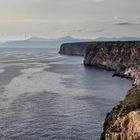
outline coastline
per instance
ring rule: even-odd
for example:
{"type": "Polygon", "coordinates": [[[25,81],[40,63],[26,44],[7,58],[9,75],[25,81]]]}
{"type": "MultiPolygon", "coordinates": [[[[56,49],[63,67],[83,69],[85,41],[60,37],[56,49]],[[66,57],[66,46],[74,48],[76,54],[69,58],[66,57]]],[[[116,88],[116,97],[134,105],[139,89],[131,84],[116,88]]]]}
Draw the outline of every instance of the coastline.
{"type": "MultiPolygon", "coordinates": [[[[122,42],[119,41],[115,42],[94,42],[86,45],[86,47],[84,57],[84,65],[88,66],[92,66],[108,70],[115,71],[115,73],[111,76],[118,76],[124,78],[129,78],[135,81],[134,82],[132,89],[128,90],[128,92],[124,100],[121,101],[120,104],[113,108],[111,112],[107,114],[103,127],[103,132],[101,136],[101,140],[135,140],[140,139],[140,114],[140,81],[140,42],[138,41],[132,41],[122,42]]],[[[61,46],[61,54],[65,54],[65,51],[62,52],[64,45],[66,48],[67,44],[66,46],[65,44],[61,46]]],[[[77,48],[84,44],[80,43],[78,44],[74,44],[78,47],[77,48]]],[[[71,43],[70,45],[69,43],[69,51],[70,49],[71,43]]],[[[80,49],[78,53],[82,53],[80,49]]]]}

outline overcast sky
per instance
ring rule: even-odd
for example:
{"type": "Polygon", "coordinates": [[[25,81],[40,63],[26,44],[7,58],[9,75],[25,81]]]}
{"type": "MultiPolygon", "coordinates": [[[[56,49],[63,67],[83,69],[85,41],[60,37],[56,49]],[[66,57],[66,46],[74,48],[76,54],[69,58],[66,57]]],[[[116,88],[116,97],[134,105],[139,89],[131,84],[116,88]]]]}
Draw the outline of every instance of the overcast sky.
{"type": "Polygon", "coordinates": [[[54,38],[69,35],[77,37],[92,38],[103,36],[140,36],[140,0],[0,0],[0,39],[13,39],[17,38],[17,39],[34,36],[40,36],[50,38],[54,38]]]}

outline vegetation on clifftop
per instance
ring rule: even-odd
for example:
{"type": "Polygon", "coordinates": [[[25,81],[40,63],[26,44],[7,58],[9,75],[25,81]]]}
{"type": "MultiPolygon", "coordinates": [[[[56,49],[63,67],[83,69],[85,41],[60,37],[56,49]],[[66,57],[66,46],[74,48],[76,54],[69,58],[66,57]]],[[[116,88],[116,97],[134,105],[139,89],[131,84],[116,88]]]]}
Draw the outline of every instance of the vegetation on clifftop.
{"type": "Polygon", "coordinates": [[[138,86],[136,87],[135,87],[129,90],[127,95],[124,100],[120,102],[120,104],[115,107],[112,112],[116,114],[118,115],[116,116],[123,116],[128,114],[129,112],[134,111],[138,109],[140,109],[140,87],[138,86]]]}
{"type": "MultiPolygon", "coordinates": [[[[113,135],[118,138],[119,136],[119,134],[121,134],[123,129],[126,129],[121,126],[120,127],[119,121],[117,122],[119,123],[115,123],[118,121],[116,120],[122,120],[123,123],[123,118],[127,117],[128,114],[132,112],[140,109],[140,86],[135,86],[137,87],[134,87],[128,91],[127,95],[124,100],[120,102],[120,104],[113,108],[113,110],[109,113],[108,113],[106,118],[105,120],[104,127],[103,125],[104,130],[101,137],[101,140],[112,140],[113,136],[113,135]],[[109,136],[110,138],[107,137],[109,136]]],[[[121,138],[119,139],[121,140],[121,138]]],[[[120,122],[121,124],[121,121],[120,122]]]]}
{"type": "Polygon", "coordinates": [[[135,87],[129,90],[127,95],[125,99],[121,102],[119,106],[120,106],[119,110],[121,111],[119,111],[120,115],[125,115],[132,111],[136,110],[140,108],[140,87],[135,87]]]}

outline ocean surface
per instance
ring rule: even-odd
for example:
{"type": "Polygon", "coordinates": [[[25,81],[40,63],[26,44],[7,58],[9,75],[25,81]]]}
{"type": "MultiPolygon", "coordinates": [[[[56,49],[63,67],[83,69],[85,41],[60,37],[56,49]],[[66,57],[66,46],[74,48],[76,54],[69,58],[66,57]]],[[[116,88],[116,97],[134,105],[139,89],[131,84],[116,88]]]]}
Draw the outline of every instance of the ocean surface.
{"type": "Polygon", "coordinates": [[[85,67],[82,62],[84,57],[79,57],[60,55],[58,53],[59,49],[0,49],[0,50],[0,140],[99,140],[102,130],[102,126],[107,112],[108,112],[125,97],[127,91],[131,86],[132,82],[127,79],[122,79],[118,77],[112,77],[112,72],[107,71],[91,67],[85,67]]]}

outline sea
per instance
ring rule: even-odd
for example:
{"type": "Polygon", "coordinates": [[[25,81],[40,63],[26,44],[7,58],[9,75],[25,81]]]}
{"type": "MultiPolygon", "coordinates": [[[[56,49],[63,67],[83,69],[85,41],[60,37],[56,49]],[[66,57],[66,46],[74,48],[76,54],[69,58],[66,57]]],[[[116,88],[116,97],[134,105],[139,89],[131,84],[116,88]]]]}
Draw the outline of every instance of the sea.
{"type": "Polygon", "coordinates": [[[132,80],[116,77],[112,77],[113,72],[91,67],[87,67],[83,65],[83,57],[77,56],[72,56],[60,55],[58,52],[60,48],[25,48],[1,48],[0,51],[0,140],[99,140],[103,129],[103,124],[107,113],[124,98],[128,90],[132,84],[132,80]]]}

